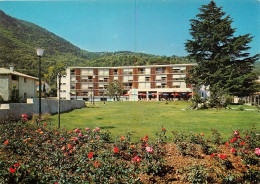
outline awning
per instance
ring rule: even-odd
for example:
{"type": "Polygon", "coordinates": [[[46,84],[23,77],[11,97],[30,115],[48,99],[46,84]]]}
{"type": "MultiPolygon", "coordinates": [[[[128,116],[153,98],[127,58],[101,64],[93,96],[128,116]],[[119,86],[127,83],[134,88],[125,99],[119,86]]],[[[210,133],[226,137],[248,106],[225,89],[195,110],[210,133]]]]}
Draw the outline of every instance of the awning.
{"type": "Polygon", "coordinates": [[[188,94],[188,96],[194,96],[195,94],[196,93],[192,93],[188,94]]]}
{"type": "Polygon", "coordinates": [[[165,93],[162,95],[170,95],[166,93],[165,93]]]}

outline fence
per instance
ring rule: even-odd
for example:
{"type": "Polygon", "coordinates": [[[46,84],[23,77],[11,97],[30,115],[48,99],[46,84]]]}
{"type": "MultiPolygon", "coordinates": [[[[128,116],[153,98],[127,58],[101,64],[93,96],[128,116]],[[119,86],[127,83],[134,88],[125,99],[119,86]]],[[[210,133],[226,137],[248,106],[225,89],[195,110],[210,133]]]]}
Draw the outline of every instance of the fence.
{"type": "MultiPolygon", "coordinates": [[[[27,103],[20,103],[0,104],[0,120],[12,118],[13,119],[19,119],[21,114],[26,114],[30,117],[34,114],[38,114],[39,112],[39,103],[38,99],[29,99],[28,98],[27,103]]],[[[61,100],[60,103],[60,108],[61,112],[64,112],[85,107],[85,101],[83,100],[61,100]]],[[[47,113],[53,114],[58,112],[58,102],[57,100],[47,99],[42,99],[41,104],[42,110],[42,114],[47,113]]]]}

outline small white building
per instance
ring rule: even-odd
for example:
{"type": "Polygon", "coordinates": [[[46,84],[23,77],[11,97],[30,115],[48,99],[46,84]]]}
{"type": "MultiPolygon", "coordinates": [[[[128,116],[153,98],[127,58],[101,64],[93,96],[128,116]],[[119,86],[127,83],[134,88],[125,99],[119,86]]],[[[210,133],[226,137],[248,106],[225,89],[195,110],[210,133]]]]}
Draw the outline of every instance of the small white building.
{"type": "Polygon", "coordinates": [[[14,71],[14,67],[10,67],[10,69],[2,68],[0,68],[0,102],[17,101],[18,101],[22,102],[27,100],[27,98],[36,98],[37,96],[36,83],[38,80],[38,78],[21,73],[14,71]]]}

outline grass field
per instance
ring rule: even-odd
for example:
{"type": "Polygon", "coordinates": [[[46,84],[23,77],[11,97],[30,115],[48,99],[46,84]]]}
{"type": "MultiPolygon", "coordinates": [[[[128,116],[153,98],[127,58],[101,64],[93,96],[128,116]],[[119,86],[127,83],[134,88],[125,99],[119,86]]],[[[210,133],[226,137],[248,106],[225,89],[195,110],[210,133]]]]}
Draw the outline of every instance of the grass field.
{"type": "MultiPolygon", "coordinates": [[[[125,134],[126,130],[132,132],[134,141],[147,134],[154,140],[156,132],[160,131],[163,125],[167,130],[167,134],[170,141],[171,137],[171,131],[176,130],[191,131],[195,133],[205,133],[206,136],[210,134],[210,129],[215,128],[219,130],[224,138],[228,138],[232,132],[232,130],[241,129],[241,130],[250,129],[254,124],[258,129],[260,126],[260,113],[256,111],[238,111],[231,109],[224,109],[218,110],[214,109],[208,110],[190,110],[189,107],[190,106],[189,102],[178,101],[176,102],[170,102],[166,104],[163,102],[107,102],[105,106],[103,103],[98,103],[99,108],[87,108],[79,109],[66,113],[61,114],[61,127],[65,127],[69,130],[76,128],[85,128],[87,127],[92,128],[99,127],[102,129],[108,129],[112,134],[113,138],[125,134]]],[[[57,115],[53,115],[52,120],[54,125],[57,126],[57,115]]],[[[251,109],[255,107],[245,106],[245,108],[251,109]]],[[[233,106],[231,107],[235,108],[238,106],[233,106]]]]}

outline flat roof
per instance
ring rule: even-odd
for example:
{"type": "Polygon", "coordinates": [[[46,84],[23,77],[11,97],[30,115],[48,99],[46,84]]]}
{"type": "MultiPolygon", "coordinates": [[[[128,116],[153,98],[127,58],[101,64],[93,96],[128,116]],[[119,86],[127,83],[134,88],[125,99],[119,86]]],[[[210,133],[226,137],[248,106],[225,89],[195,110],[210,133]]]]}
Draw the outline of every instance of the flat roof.
{"type": "Polygon", "coordinates": [[[190,66],[194,66],[198,64],[195,63],[191,63],[187,64],[176,64],[160,65],[149,65],[133,66],[126,66],[110,67],[81,67],[83,66],[76,67],[78,66],[69,67],[67,68],[74,69],[72,68],[91,69],[102,69],[100,68],[107,69],[111,69],[126,68],[144,68],[159,67],[179,67],[190,66]]]}
{"type": "Polygon", "coordinates": [[[24,77],[33,79],[38,80],[38,78],[28,75],[18,72],[15,71],[13,72],[12,73],[10,69],[2,68],[0,68],[0,75],[5,74],[5,75],[9,75],[10,74],[24,77]]]}

